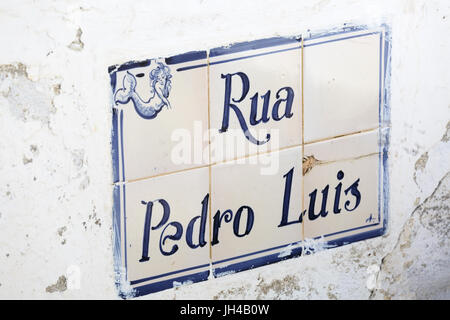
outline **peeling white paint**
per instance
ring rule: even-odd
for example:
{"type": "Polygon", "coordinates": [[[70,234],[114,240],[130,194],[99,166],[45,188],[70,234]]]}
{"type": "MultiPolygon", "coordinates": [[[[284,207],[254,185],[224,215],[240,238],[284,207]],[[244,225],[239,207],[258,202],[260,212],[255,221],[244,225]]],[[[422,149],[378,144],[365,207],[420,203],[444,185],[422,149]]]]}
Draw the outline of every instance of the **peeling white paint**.
{"type": "Polygon", "coordinates": [[[305,238],[302,244],[303,246],[303,254],[307,255],[310,254],[317,253],[321,251],[335,247],[334,245],[329,245],[322,235],[320,238],[316,239],[305,238]]]}
{"type": "Polygon", "coordinates": [[[187,280],[189,281],[177,282],[179,281],[174,281],[173,284],[173,288],[179,288],[179,287],[188,285],[193,284],[193,281],[187,280]]]}
{"type": "Polygon", "coordinates": [[[236,272],[233,270],[229,270],[231,271],[228,271],[220,273],[216,273],[215,276],[216,277],[218,278],[229,275],[233,274],[236,272]]]}
{"type": "Polygon", "coordinates": [[[136,294],[135,289],[132,288],[129,282],[126,278],[125,270],[124,268],[120,268],[119,270],[115,272],[116,281],[117,285],[117,291],[120,292],[122,298],[125,299],[133,298],[136,294]]]}

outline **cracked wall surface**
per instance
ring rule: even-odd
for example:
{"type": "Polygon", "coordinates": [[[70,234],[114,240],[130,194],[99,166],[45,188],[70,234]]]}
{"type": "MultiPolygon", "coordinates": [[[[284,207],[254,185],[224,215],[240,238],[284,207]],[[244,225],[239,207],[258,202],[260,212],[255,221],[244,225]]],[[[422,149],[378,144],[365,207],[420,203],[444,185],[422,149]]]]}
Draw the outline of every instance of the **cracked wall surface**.
{"type": "Polygon", "coordinates": [[[382,259],[379,273],[377,277],[377,285],[370,298],[378,298],[389,299],[393,298],[416,299],[448,299],[450,295],[450,278],[448,268],[450,264],[450,217],[449,213],[450,207],[450,173],[447,173],[430,196],[414,210],[402,229],[395,247],[382,259]]]}
{"type": "Polygon", "coordinates": [[[375,25],[388,22],[392,31],[392,66],[390,83],[391,129],[389,156],[390,196],[388,230],[385,236],[322,251],[263,267],[192,285],[184,285],[138,299],[422,299],[450,298],[449,246],[450,96],[450,42],[448,38],[450,6],[447,0],[309,1],[254,1],[178,1],[177,5],[167,2],[133,1],[131,5],[120,1],[25,1],[0,3],[0,37],[8,49],[0,52],[0,172],[0,298],[68,299],[91,298],[118,299],[115,283],[112,242],[111,110],[108,66],[128,61],[175,54],[237,42],[275,36],[287,36],[311,30],[324,30],[348,23],[375,25]]]}

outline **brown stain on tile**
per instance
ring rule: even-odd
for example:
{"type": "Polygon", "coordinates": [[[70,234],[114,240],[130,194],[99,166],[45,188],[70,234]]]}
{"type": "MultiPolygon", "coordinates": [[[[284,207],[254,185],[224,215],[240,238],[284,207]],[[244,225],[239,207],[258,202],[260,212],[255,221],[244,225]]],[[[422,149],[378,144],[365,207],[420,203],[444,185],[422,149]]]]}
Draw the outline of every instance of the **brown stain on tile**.
{"type": "Polygon", "coordinates": [[[314,155],[303,156],[303,162],[302,160],[303,166],[303,176],[304,176],[308,173],[315,167],[319,165],[329,164],[333,163],[338,162],[357,160],[374,155],[379,154],[379,152],[373,152],[373,153],[362,155],[361,156],[345,158],[337,160],[320,160],[316,159],[314,155]]]}
{"type": "Polygon", "coordinates": [[[322,162],[320,161],[313,156],[315,155],[310,155],[312,156],[303,156],[302,165],[303,163],[303,176],[304,176],[309,172],[311,171],[313,167],[322,162]]]}

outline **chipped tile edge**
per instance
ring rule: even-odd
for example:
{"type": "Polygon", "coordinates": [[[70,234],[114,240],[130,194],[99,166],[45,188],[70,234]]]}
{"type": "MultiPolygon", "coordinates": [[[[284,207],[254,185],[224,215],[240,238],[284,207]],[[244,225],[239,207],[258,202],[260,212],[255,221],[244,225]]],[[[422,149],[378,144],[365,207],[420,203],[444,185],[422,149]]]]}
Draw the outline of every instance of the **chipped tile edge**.
{"type": "Polygon", "coordinates": [[[120,204],[120,186],[116,185],[113,188],[113,251],[114,269],[115,283],[119,298],[126,299],[132,298],[136,296],[136,292],[131,286],[127,278],[127,272],[126,267],[122,267],[121,236],[121,220],[120,213],[121,215],[120,204]]]}

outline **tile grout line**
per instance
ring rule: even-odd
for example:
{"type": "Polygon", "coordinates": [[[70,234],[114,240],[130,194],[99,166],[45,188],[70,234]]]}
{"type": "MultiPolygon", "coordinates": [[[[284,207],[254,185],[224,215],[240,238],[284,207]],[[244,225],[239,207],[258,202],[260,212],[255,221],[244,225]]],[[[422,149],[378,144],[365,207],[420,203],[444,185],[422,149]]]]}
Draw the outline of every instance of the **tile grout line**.
{"type": "Polygon", "coordinates": [[[156,175],[139,178],[129,180],[125,181],[119,181],[112,184],[114,185],[119,185],[126,184],[130,183],[137,182],[149,179],[156,178],[169,175],[174,174],[191,171],[192,170],[200,169],[205,168],[211,166],[206,164],[207,165],[203,165],[195,167],[182,169],[168,172],[161,173],[156,175]]]}
{"type": "Polygon", "coordinates": [[[282,151],[299,147],[302,145],[300,144],[296,144],[290,146],[282,147],[278,149],[274,150],[268,150],[264,152],[256,154],[248,155],[231,159],[219,161],[209,164],[207,164],[190,168],[186,168],[178,170],[167,172],[161,173],[156,175],[139,178],[134,179],[126,181],[118,181],[111,184],[114,185],[121,185],[140,181],[174,174],[191,171],[193,170],[200,169],[217,165],[230,163],[236,161],[237,161],[251,157],[255,157],[260,155],[282,151]]]}
{"type": "Polygon", "coordinates": [[[211,226],[212,214],[212,177],[211,154],[211,131],[210,108],[211,110],[210,103],[210,68],[209,53],[209,49],[207,52],[207,80],[208,112],[208,158],[209,156],[208,162],[208,166],[209,188],[209,200],[208,204],[209,218],[208,220],[209,224],[209,267],[210,273],[209,278],[214,277],[213,273],[212,262],[212,243],[211,245],[212,237],[212,230],[211,226]]]}
{"type": "Polygon", "coordinates": [[[321,161],[320,159],[316,165],[317,166],[324,165],[332,163],[340,162],[345,161],[349,161],[362,159],[368,157],[375,155],[379,155],[380,153],[380,151],[378,151],[376,152],[369,153],[354,157],[344,158],[336,160],[327,160],[321,161]]]}
{"type": "Polygon", "coordinates": [[[304,38],[302,33],[301,48],[301,96],[302,130],[302,142],[301,146],[302,148],[302,156],[301,161],[302,165],[301,172],[302,181],[301,202],[301,209],[300,216],[302,220],[301,224],[302,242],[302,255],[304,250],[304,229],[305,220],[303,219],[304,203],[304,186],[303,163],[303,159],[305,155],[304,129],[304,38]]]}

